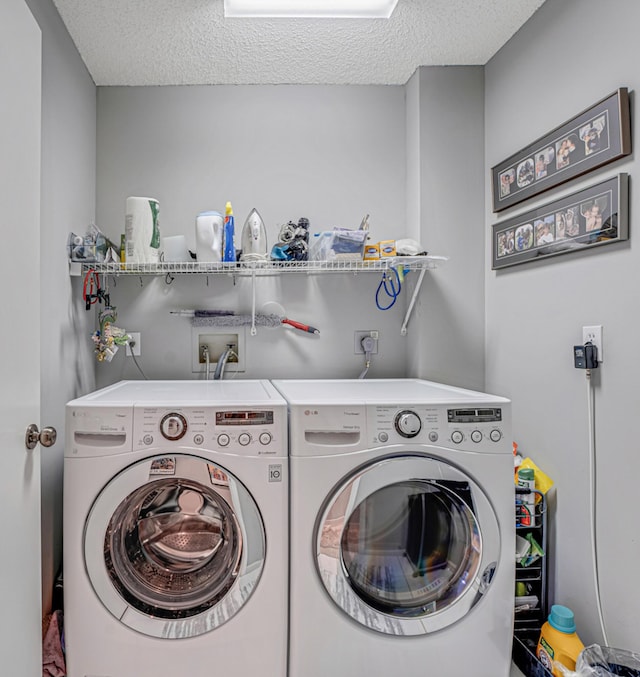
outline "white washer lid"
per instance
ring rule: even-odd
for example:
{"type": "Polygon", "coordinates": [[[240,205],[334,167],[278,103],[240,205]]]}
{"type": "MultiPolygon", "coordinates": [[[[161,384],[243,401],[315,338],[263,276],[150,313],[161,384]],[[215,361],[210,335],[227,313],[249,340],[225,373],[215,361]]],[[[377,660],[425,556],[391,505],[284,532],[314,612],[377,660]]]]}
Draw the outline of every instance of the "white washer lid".
{"type": "Polygon", "coordinates": [[[285,405],[285,401],[268,380],[232,380],[207,381],[183,380],[147,381],[138,380],[134,381],[122,381],[67,403],[71,405],[122,405],[165,406],[169,407],[210,405],[217,406],[240,406],[244,408],[285,405]]]}
{"type": "Polygon", "coordinates": [[[490,403],[503,404],[510,402],[506,398],[419,379],[352,379],[348,380],[272,380],[274,385],[290,404],[298,405],[389,404],[453,404],[478,403],[486,406],[490,403]]]}

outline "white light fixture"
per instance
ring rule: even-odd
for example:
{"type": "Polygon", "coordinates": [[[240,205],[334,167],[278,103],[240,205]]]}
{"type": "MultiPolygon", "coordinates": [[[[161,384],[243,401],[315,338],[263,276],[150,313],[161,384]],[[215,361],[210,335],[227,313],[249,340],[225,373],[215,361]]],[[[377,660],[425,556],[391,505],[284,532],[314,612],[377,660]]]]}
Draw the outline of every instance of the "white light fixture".
{"type": "Polygon", "coordinates": [[[359,18],[363,19],[378,18],[389,18],[394,10],[398,0],[224,0],[224,13],[226,17],[263,17],[282,18],[291,17],[314,18],[359,18]]]}

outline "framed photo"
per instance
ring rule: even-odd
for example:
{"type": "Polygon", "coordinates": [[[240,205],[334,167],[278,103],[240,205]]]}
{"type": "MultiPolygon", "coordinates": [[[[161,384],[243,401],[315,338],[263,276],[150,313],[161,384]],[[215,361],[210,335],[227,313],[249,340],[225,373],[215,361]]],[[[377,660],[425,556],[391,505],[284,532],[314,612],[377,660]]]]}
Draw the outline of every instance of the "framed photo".
{"type": "Polygon", "coordinates": [[[492,269],[498,269],[552,256],[579,251],[628,239],[628,174],[622,174],[547,204],[508,220],[492,225],[492,269]]]}
{"type": "Polygon", "coordinates": [[[630,112],[628,92],[627,88],[621,88],[617,91],[492,168],[493,213],[500,211],[598,167],[631,153],[630,112]]]}

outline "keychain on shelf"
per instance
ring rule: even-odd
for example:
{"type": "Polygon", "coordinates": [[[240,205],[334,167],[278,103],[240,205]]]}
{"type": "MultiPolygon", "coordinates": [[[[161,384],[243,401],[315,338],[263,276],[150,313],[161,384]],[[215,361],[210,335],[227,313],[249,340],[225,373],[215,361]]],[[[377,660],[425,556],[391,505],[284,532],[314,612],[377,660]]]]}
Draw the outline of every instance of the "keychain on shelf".
{"type": "Polygon", "coordinates": [[[110,297],[108,291],[103,291],[100,283],[100,279],[98,274],[94,268],[90,268],[85,275],[83,285],[83,299],[85,302],[85,308],[88,312],[92,305],[98,302],[104,302],[106,308],[110,306],[110,297]]]}

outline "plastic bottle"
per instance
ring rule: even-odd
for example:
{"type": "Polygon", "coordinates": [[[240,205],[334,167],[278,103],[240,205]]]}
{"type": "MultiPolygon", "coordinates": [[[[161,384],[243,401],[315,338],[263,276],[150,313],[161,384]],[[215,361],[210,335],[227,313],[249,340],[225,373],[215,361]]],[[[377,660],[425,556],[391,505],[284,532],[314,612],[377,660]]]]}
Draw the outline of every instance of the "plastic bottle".
{"type": "Polygon", "coordinates": [[[224,239],[223,262],[236,262],[236,254],[234,242],[234,217],[231,202],[227,202],[225,208],[224,231],[224,239]]]}
{"type": "Polygon", "coordinates": [[[535,488],[535,474],[533,469],[529,468],[520,468],[518,471],[518,479],[517,483],[518,487],[532,490],[528,493],[521,494],[520,521],[520,526],[536,526],[535,504],[536,500],[536,494],[532,492],[535,488]]]}
{"type": "Polygon", "coordinates": [[[553,605],[547,621],[543,624],[537,648],[536,654],[541,663],[556,677],[562,677],[561,673],[553,666],[555,660],[571,670],[575,670],[576,661],[584,646],[577,634],[573,612],[569,608],[559,605],[553,605]]]}
{"type": "Polygon", "coordinates": [[[198,214],[196,221],[196,254],[198,262],[217,262],[222,260],[222,253],[223,231],[224,226],[222,215],[216,211],[208,211],[198,214]]]}

